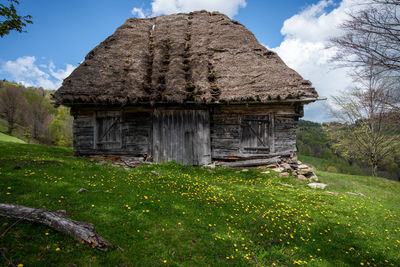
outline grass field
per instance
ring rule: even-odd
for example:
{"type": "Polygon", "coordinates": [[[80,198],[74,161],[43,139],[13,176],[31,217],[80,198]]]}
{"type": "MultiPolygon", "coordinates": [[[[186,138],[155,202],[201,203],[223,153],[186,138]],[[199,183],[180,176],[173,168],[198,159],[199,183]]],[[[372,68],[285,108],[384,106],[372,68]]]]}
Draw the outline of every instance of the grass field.
{"type": "MultiPolygon", "coordinates": [[[[24,222],[19,223],[0,239],[0,243],[5,255],[16,265],[33,266],[58,265],[98,266],[253,266],[287,266],[300,265],[323,266],[400,266],[400,183],[384,179],[317,172],[321,181],[330,185],[324,190],[311,190],[303,183],[291,178],[279,178],[274,174],[261,174],[261,169],[251,169],[247,172],[236,173],[237,169],[209,169],[186,166],[175,163],[145,166],[127,170],[119,167],[98,166],[90,160],[74,158],[70,149],[23,144],[0,142],[0,202],[11,203],[36,207],[45,202],[44,208],[57,210],[64,209],[69,217],[81,221],[93,223],[98,233],[113,243],[117,247],[107,252],[95,250],[67,236],[40,225],[24,222]],[[347,191],[364,194],[368,197],[348,195],[347,191]],[[74,193],[83,187],[90,191],[79,194],[74,193]],[[296,187],[290,188],[278,183],[290,184],[296,187]],[[325,191],[333,191],[341,194],[330,194],[325,191]]],[[[0,217],[0,235],[15,221],[0,217]]],[[[6,263],[1,255],[0,262],[6,263]]]]}
{"type": "MultiPolygon", "coordinates": [[[[33,143],[38,143],[38,141],[37,141],[31,137],[28,137],[26,134],[26,129],[20,125],[16,123],[15,128],[12,133],[12,136],[24,142],[33,143]]],[[[4,133],[6,133],[8,128],[7,127],[8,123],[4,119],[0,118],[0,134],[2,134],[7,135],[4,133]]],[[[0,136],[0,141],[10,142],[8,141],[10,140],[3,140],[4,136],[0,136]]]]}
{"type": "Polygon", "coordinates": [[[314,167],[319,170],[325,171],[329,171],[331,168],[336,171],[335,172],[348,174],[353,175],[366,175],[367,171],[356,165],[350,165],[345,159],[341,158],[330,159],[330,160],[308,156],[303,155],[299,154],[298,157],[300,161],[304,162],[309,165],[314,167]]]}
{"type": "Polygon", "coordinates": [[[12,136],[4,134],[0,132],[0,142],[7,142],[20,143],[24,143],[26,142],[22,140],[12,136]]]}

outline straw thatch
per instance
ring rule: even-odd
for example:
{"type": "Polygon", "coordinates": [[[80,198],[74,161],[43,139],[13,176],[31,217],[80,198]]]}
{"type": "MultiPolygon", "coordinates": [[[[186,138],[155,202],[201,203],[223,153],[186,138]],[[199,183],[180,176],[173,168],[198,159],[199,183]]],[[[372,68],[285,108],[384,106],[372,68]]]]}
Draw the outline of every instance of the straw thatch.
{"type": "Polygon", "coordinates": [[[124,105],[142,103],[188,103],[231,103],[252,102],[265,103],[273,101],[316,99],[317,94],[310,82],[305,80],[297,73],[286,66],[276,53],[268,50],[258,42],[251,32],[239,23],[218,12],[199,11],[188,14],[179,14],[142,19],[130,18],[111,36],[87,54],[84,62],[64,81],[62,86],[54,95],[57,104],[71,105],[82,104],[124,105]]]}

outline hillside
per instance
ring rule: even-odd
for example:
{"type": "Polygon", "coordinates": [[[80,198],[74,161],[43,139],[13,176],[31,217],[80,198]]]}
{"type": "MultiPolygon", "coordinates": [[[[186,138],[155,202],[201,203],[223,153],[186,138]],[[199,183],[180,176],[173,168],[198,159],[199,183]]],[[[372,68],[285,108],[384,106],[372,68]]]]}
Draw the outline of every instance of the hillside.
{"type": "Polygon", "coordinates": [[[0,132],[0,141],[3,142],[7,142],[20,143],[24,143],[26,142],[22,140],[15,137],[4,134],[0,132]]]}
{"type": "Polygon", "coordinates": [[[50,145],[67,146],[72,146],[72,123],[73,119],[69,113],[69,109],[65,107],[61,107],[55,108],[51,101],[51,95],[54,91],[42,89],[44,88],[24,87],[23,85],[5,80],[0,80],[0,132],[11,135],[28,143],[37,143],[50,145]],[[11,117],[7,117],[6,114],[15,114],[11,117]],[[13,98],[13,101],[8,100],[13,98]]]}
{"type": "MultiPolygon", "coordinates": [[[[297,145],[298,155],[300,160],[312,165],[318,169],[324,171],[335,172],[358,175],[367,175],[371,173],[370,169],[364,162],[364,164],[354,159],[348,160],[338,151],[334,149],[337,140],[332,140],[329,133],[331,133],[339,130],[336,123],[324,123],[322,124],[309,121],[300,120],[297,135],[297,145]]],[[[378,172],[380,176],[396,180],[400,180],[400,155],[398,152],[390,155],[384,163],[379,168],[378,172]]]]}
{"type": "MultiPolygon", "coordinates": [[[[107,252],[98,251],[77,242],[70,237],[40,225],[20,221],[1,238],[4,255],[15,264],[33,265],[126,266],[211,266],[287,266],[309,264],[313,266],[342,266],[347,265],[400,266],[400,222],[400,183],[379,178],[317,172],[321,181],[328,184],[327,190],[312,190],[304,183],[291,178],[278,178],[276,173],[262,174],[263,169],[210,169],[186,166],[175,163],[144,166],[132,169],[100,165],[97,161],[73,157],[71,149],[34,145],[0,142],[0,202],[11,203],[49,209],[67,211],[67,216],[76,220],[93,223],[98,233],[113,243],[117,247],[107,252]],[[345,194],[349,192],[362,193],[367,197],[345,194]],[[87,188],[87,192],[75,193],[81,188],[87,188]]],[[[0,217],[0,234],[15,221],[0,217]]]]}

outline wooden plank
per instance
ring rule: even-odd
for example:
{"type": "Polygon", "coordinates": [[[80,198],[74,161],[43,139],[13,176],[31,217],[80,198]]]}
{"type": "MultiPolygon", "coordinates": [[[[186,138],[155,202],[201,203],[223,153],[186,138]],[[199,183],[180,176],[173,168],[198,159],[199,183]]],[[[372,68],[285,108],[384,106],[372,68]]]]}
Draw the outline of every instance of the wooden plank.
{"type": "Polygon", "coordinates": [[[211,144],[213,149],[219,148],[226,149],[224,148],[235,149],[239,149],[240,147],[240,140],[238,139],[225,139],[219,138],[221,139],[213,139],[211,144]]]}
{"type": "Polygon", "coordinates": [[[213,160],[234,161],[250,159],[264,159],[273,157],[277,156],[281,157],[285,157],[290,156],[290,154],[294,151],[292,150],[283,150],[279,152],[264,154],[244,154],[238,151],[228,151],[230,152],[226,154],[224,150],[220,150],[218,151],[213,151],[212,158],[213,160]]]}
{"type": "Polygon", "coordinates": [[[206,165],[211,163],[211,145],[210,130],[209,111],[205,111],[199,114],[201,118],[202,123],[200,125],[199,130],[200,138],[200,142],[202,147],[202,151],[200,152],[199,153],[200,157],[199,161],[199,165],[206,165]]]}
{"type": "Polygon", "coordinates": [[[232,139],[236,139],[240,138],[240,125],[224,125],[214,124],[211,130],[211,138],[215,138],[232,139]]]}
{"type": "MultiPolygon", "coordinates": [[[[203,163],[208,164],[211,162],[211,157],[209,121],[208,111],[202,110],[186,110],[162,109],[158,109],[159,115],[163,118],[153,125],[153,130],[154,132],[161,128],[161,136],[159,137],[160,147],[153,146],[154,161],[158,162],[174,160],[185,164],[198,165],[203,163]],[[161,157],[156,157],[157,153],[163,154],[161,157]],[[158,148],[158,152],[154,151],[158,148]]],[[[155,135],[153,135],[153,142],[157,142],[155,139],[155,135]]]]}
{"type": "Polygon", "coordinates": [[[73,130],[73,134],[79,136],[91,136],[93,139],[93,127],[87,127],[83,128],[74,128],[73,130]]]}
{"type": "Polygon", "coordinates": [[[193,142],[194,137],[193,132],[193,131],[188,130],[190,131],[185,131],[184,136],[184,155],[185,157],[183,161],[184,164],[191,164],[191,165],[195,164],[193,156],[194,151],[193,142]]]}
{"type": "Polygon", "coordinates": [[[270,151],[272,153],[276,152],[275,151],[275,117],[273,113],[270,113],[269,116],[269,122],[270,120],[269,127],[269,137],[268,135],[270,151]]]}
{"type": "Polygon", "coordinates": [[[262,159],[258,159],[244,160],[232,162],[218,162],[217,164],[218,166],[231,167],[250,167],[266,165],[273,163],[275,163],[279,161],[279,157],[274,157],[272,158],[262,159]]]}
{"type": "Polygon", "coordinates": [[[125,141],[125,145],[140,144],[148,144],[149,137],[142,135],[134,135],[132,136],[125,136],[124,143],[125,141]]]}
{"type": "Polygon", "coordinates": [[[152,133],[153,131],[153,140],[152,153],[153,161],[156,162],[160,162],[160,142],[161,136],[160,132],[161,128],[160,121],[160,112],[158,109],[154,109],[153,116],[153,128],[152,133]]]}
{"type": "Polygon", "coordinates": [[[97,120],[97,112],[93,112],[92,122],[94,126],[93,131],[93,149],[96,150],[97,148],[97,144],[96,140],[98,139],[98,126],[96,122],[97,120]]]}

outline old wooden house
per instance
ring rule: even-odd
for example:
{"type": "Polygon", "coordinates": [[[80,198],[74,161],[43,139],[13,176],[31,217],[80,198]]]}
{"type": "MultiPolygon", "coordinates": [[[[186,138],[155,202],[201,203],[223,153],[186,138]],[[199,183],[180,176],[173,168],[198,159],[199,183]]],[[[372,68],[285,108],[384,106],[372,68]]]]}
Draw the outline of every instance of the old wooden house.
{"type": "Polygon", "coordinates": [[[293,70],[286,66],[276,53],[270,51],[258,42],[251,32],[239,23],[218,12],[199,11],[187,14],[179,14],[142,19],[130,18],[109,37],[90,52],[83,63],[67,78],[53,96],[56,103],[71,107],[71,113],[74,117],[74,147],[76,155],[120,155],[146,158],[158,162],[175,160],[186,164],[199,165],[209,164],[213,161],[230,162],[230,166],[266,164],[270,159],[284,160],[293,156],[296,150],[296,132],[298,119],[303,116],[303,105],[317,100],[318,95],[312,85],[293,70]]]}

